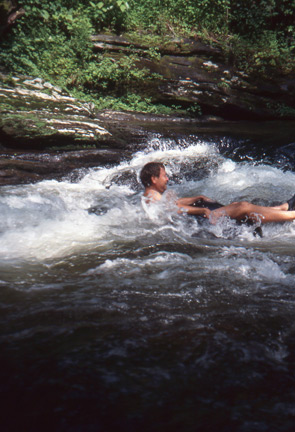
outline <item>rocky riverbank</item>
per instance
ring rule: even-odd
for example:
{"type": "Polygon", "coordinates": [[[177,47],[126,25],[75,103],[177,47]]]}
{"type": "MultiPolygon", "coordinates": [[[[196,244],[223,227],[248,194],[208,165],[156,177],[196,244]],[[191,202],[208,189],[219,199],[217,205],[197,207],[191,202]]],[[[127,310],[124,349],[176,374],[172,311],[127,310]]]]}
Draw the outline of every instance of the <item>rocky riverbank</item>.
{"type": "Polygon", "coordinates": [[[156,134],[177,139],[182,136],[206,137],[238,137],[249,142],[268,137],[268,145],[288,145],[295,141],[294,126],[292,115],[295,93],[295,79],[290,76],[260,81],[228,66],[221,51],[194,40],[173,40],[157,48],[157,55],[151,56],[151,46],[131,40],[127,36],[97,35],[92,38],[93,50],[117,60],[123,55],[137,54],[139,68],[146,68],[159,77],[146,85],[143,81],[142,94],[151,97],[154,103],[199,105],[203,113],[188,117],[160,115],[106,110],[98,110],[93,103],[82,102],[60,88],[40,78],[14,75],[1,71],[0,76],[0,185],[36,181],[45,178],[60,178],[78,168],[118,162],[120,158],[128,158],[131,152],[144,145],[149,137],[156,134]]]}
{"type": "Polygon", "coordinates": [[[218,46],[214,47],[203,43],[197,39],[179,38],[171,39],[156,46],[141,42],[140,37],[134,38],[134,36],[96,35],[92,37],[94,51],[102,53],[108,53],[115,61],[121,58],[135,53],[138,57],[137,67],[146,68],[152,73],[156,73],[160,79],[154,81],[142,90],[151,96],[154,102],[191,105],[195,103],[200,107],[203,115],[216,115],[228,120],[260,120],[295,117],[294,103],[295,91],[295,75],[269,77],[263,76],[251,76],[247,73],[233,66],[227,54],[218,46]]]}

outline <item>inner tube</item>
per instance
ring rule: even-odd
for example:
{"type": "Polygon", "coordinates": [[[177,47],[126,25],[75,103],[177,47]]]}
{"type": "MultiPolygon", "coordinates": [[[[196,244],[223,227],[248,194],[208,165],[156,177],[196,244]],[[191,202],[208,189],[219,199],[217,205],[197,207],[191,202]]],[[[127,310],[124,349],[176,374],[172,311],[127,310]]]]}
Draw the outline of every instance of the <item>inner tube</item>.
{"type": "Polygon", "coordinates": [[[224,205],[219,203],[215,201],[211,202],[212,201],[206,201],[202,198],[200,198],[194,202],[191,206],[196,207],[202,208],[206,208],[212,211],[222,207],[224,207],[224,205]]]}

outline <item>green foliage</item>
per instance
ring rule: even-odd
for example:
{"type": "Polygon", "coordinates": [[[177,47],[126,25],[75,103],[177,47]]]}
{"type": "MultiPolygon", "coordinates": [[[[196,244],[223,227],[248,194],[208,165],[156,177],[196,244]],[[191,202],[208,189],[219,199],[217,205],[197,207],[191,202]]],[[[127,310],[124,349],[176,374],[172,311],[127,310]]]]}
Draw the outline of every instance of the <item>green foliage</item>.
{"type": "MultiPolygon", "coordinates": [[[[243,57],[242,51],[237,50],[239,45],[246,47],[249,40],[256,50],[255,59],[251,63],[251,69],[256,64],[258,68],[267,63],[267,57],[274,56],[273,63],[279,64],[284,62],[279,57],[285,56],[288,62],[295,45],[294,36],[295,24],[295,0],[261,0],[257,1],[231,0],[73,0],[58,0],[54,2],[45,2],[41,0],[26,0],[24,7],[26,12],[3,45],[0,55],[0,61],[9,69],[35,75],[39,74],[59,81],[63,85],[84,81],[81,77],[91,60],[92,52],[90,34],[106,29],[117,32],[124,30],[141,29],[143,33],[165,35],[170,32],[183,31],[205,36],[210,39],[209,33],[226,37],[229,45],[227,49],[243,57]],[[271,35],[271,46],[267,48],[266,35],[271,35]],[[240,43],[235,42],[238,38],[242,38],[240,43]]],[[[148,55],[152,59],[160,58],[156,46],[152,45],[148,55]]],[[[108,68],[113,71],[112,64],[108,68]]],[[[97,67],[92,65],[91,70],[97,67]]]]}
{"type": "Polygon", "coordinates": [[[245,71],[251,74],[269,75],[278,73],[288,74],[295,70],[295,59],[291,52],[295,47],[294,45],[289,46],[286,40],[280,38],[277,33],[269,31],[263,31],[254,46],[249,40],[238,36],[232,37],[225,47],[225,50],[228,50],[228,55],[231,55],[234,60],[236,67],[245,71]]]}
{"type": "Polygon", "coordinates": [[[195,103],[193,104],[187,108],[187,112],[193,116],[198,116],[202,115],[202,110],[199,104],[197,103],[195,103]]]}
{"type": "Polygon", "coordinates": [[[273,31],[286,37],[291,37],[293,31],[293,36],[294,38],[295,21],[295,0],[270,0],[250,1],[246,2],[241,0],[231,0],[230,13],[230,31],[235,34],[241,35],[252,41],[258,37],[265,31],[273,31]]]}
{"type": "Polygon", "coordinates": [[[118,58],[110,57],[101,57],[93,58],[92,60],[84,71],[82,76],[78,79],[78,84],[84,86],[89,89],[104,90],[108,90],[114,92],[118,91],[122,92],[132,84],[143,80],[151,78],[148,71],[145,69],[138,69],[136,66],[137,57],[133,55],[118,58]]]}
{"type": "Polygon", "coordinates": [[[82,2],[75,1],[71,2],[60,2],[45,4],[39,0],[28,0],[26,6],[26,16],[22,18],[9,37],[2,45],[4,49],[0,53],[0,61],[7,69],[28,75],[37,76],[50,80],[64,88],[72,89],[76,87],[80,90],[123,90],[136,81],[150,78],[145,69],[139,70],[136,66],[136,56],[122,57],[118,59],[109,57],[94,56],[90,37],[94,32],[93,21],[97,20],[102,23],[110,13],[115,14],[118,21],[118,11],[124,15],[129,6],[126,1],[118,0],[105,0],[104,2],[84,1],[85,8],[80,7],[82,2]]]}
{"type": "Polygon", "coordinates": [[[150,47],[148,50],[147,55],[149,59],[159,61],[161,59],[161,55],[158,48],[156,47],[150,47]]]}
{"type": "Polygon", "coordinates": [[[292,107],[288,106],[284,104],[276,103],[268,103],[267,105],[270,110],[277,116],[279,117],[283,117],[293,119],[295,118],[295,109],[292,107]]]}
{"type": "MultiPolygon", "coordinates": [[[[138,59],[135,54],[127,56],[107,55],[94,55],[90,36],[96,32],[105,31],[117,32],[135,30],[137,39],[149,46],[147,57],[154,61],[160,60],[161,55],[158,46],[173,36],[191,35],[201,37],[222,46],[233,66],[244,70],[249,73],[269,74],[276,71],[287,73],[294,71],[295,67],[294,53],[295,49],[295,0],[140,0],[57,0],[53,2],[44,2],[44,0],[27,0],[21,4],[27,13],[18,20],[10,33],[2,40],[0,54],[0,63],[9,71],[41,77],[72,91],[78,92],[86,98],[97,100],[100,105],[116,105],[127,108],[149,111],[158,110],[165,112],[171,108],[160,106],[155,108],[150,98],[139,97],[136,93],[136,85],[157,78],[146,70],[138,68],[138,59]]],[[[199,114],[199,106],[188,108],[192,114],[199,114]]]]}
{"type": "Polygon", "coordinates": [[[129,3],[124,0],[108,0],[98,1],[92,0],[94,1],[89,1],[86,10],[87,14],[89,17],[95,30],[100,31],[107,27],[112,28],[115,32],[120,32],[123,28],[125,26],[126,14],[129,9],[129,3]]]}
{"type": "Polygon", "coordinates": [[[175,26],[185,28],[193,28],[197,30],[204,28],[217,32],[227,30],[229,14],[230,0],[151,0],[130,0],[130,10],[128,23],[131,28],[137,27],[148,28],[158,34],[164,34],[175,26]]]}
{"type": "Polygon", "coordinates": [[[52,79],[62,85],[66,85],[69,78],[77,69],[83,68],[88,61],[92,53],[92,48],[90,38],[93,30],[89,19],[79,10],[60,8],[51,13],[49,4],[48,8],[40,9],[36,6],[27,5],[27,12],[29,15],[29,19],[25,16],[3,44],[4,49],[0,54],[0,60],[9,70],[41,77],[52,79]]]}
{"type": "Polygon", "coordinates": [[[294,68],[295,64],[295,59],[289,56],[289,50],[287,44],[280,40],[275,33],[268,31],[263,32],[256,49],[256,53],[253,53],[253,58],[256,68],[265,73],[269,70],[273,69],[277,70],[281,70],[285,73],[289,73],[294,68]]]}
{"type": "Polygon", "coordinates": [[[229,34],[241,36],[254,42],[259,39],[262,32],[267,31],[272,31],[276,33],[280,33],[281,37],[287,38],[289,42],[294,41],[295,19],[295,0],[262,0],[256,1],[252,0],[248,1],[242,0],[130,0],[130,9],[128,12],[128,29],[140,28],[144,30],[148,29],[154,33],[163,34],[173,30],[182,28],[194,32],[213,32],[217,35],[224,34],[229,34]]]}
{"type": "Polygon", "coordinates": [[[143,96],[128,92],[125,96],[119,97],[114,97],[110,96],[103,98],[98,98],[96,101],[96,105],[98,109],[109,109],[129,111],[146,112],[158,114],[161,113],[171,113],[171,109],[168,108],[162,105],[154,105],[151,100],[151,98],[143,97],[143,96]]]}

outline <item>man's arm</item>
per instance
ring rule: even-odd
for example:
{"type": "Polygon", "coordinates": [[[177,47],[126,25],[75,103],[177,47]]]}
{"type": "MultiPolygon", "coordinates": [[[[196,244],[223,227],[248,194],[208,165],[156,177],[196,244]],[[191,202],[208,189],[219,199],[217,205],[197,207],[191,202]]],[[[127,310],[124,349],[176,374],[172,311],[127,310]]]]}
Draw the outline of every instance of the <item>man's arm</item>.
{"type": "MultiPolygon", "coordinates": [[[[186,213],[192,215],[199,215],[204,217],[209,218],[210,213],[211,213],[209,209],[205,208],[197,207],[193,207],[192,204],[196,201],[200,199],[209,202],[214,202],[209,198],[205,196],[201,195],[199,196],[175,199],[175,202],[178,208],[178,213],[186,213]]],[[[160,201],[163,195],[154,190],[146,190],[144,194],[145,200],[147,204],[154,202],[160,201]]],[[[173,193],[171,197],[174,200],[175,197],[173,193]]]]}
{"type": "Polygon", "coordinates": [[[179,213],[186,213],[192,215],[198,215],[206,217],[204,218],[209,218],[211,212],[209,209],[205,208],[195,207],[189,205],[179,204],[177,201],[177,205],[179,209],[178,212],[179,213]]]}

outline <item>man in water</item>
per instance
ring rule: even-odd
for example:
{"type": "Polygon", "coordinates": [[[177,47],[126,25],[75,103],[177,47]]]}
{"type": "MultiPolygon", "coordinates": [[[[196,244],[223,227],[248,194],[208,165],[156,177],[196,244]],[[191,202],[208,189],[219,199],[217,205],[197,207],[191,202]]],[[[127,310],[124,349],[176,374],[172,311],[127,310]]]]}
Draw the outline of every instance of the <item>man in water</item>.
{"type": "MultiPolygon", "coordinates": [[[[225,206],[216,202],[205,196],[199,194],[199,196],[176,199],[175,204],[177,205],[179,213],[187,213],[191,215],[198,215],[209,219],[211,223],[216,223],[219,218],[225,216],[240,222],[247,221],[254,223],[260,223],[262,224],[276,222],[285,222],[295,220],[295,195],[287,202],[275,207],[268,207],[255,205],[245,201],[235,202],[225,206]]],[[[156,202],[161,200],[163,193],[167,190],[168,177],[164,165],[159,162],[150,162],[143,167],[140,174],[140,178],[145,188],[144,196],[147,203],[156,202]]]]}

